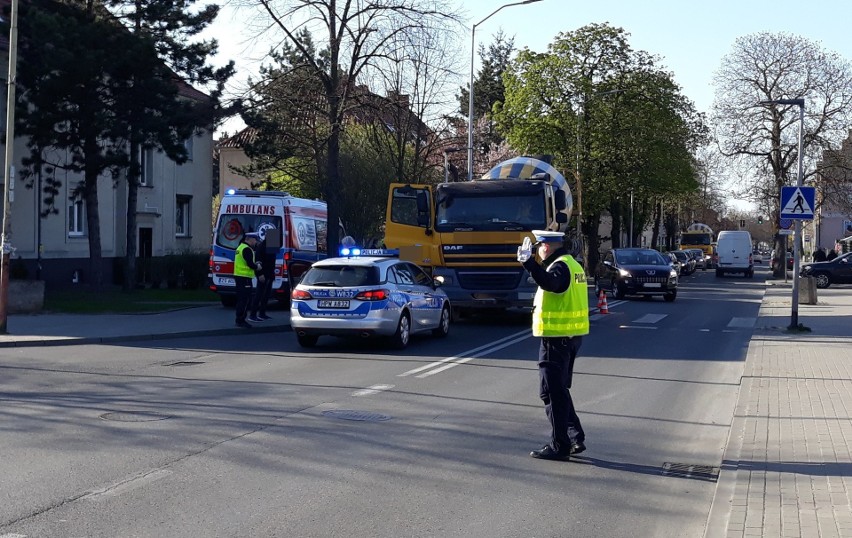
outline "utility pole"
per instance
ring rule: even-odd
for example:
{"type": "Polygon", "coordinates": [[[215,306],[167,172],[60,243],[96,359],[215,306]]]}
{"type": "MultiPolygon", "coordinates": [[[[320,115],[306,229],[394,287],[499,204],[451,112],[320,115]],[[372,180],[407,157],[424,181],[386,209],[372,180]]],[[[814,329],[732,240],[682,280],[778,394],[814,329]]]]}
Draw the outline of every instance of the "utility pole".
{"type": "Polygon", "coordinates": [[[9,277],[11,245],[9,241],[11,212],[10,197],[13,187],[14,175],[14,146],[15,96],[17,52],[17,26],[18,0],[12,0],[10,26],[7,87],[6,132],[5,148],[2,233],[0,240],[0,254],[3,258],[0,262],[0,334],[7,334],[7,327],[9,277]]]}

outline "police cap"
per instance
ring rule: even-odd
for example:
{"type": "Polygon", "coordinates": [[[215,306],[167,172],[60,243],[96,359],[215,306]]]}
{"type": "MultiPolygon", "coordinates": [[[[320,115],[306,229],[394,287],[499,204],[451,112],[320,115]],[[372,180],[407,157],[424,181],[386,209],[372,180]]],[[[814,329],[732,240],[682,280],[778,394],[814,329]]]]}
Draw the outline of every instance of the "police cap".
{"type": "Polygon", "coordinates": [[[564,241],[564,232],[551,231],[541,230],[532,230],[536,243],[556,243],[564,241]]]}

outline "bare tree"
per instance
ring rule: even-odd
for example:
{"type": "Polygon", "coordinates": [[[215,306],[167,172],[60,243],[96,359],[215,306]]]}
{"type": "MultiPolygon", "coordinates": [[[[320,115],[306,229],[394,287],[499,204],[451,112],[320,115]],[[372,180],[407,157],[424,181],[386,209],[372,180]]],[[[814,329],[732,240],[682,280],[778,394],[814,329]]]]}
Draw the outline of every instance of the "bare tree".
{"type": "MultiPolygon", "coordinates": [[[[805,118],[803,144],[804,180],[819,173],[821,153],[837,144],[846,133],[852,113],[852,71],[849,62],[835,53],[823,50],[819,44],[798,36],[782,33],[758,33],[738,38],[731,53],[725,57],[715,77],[716,93],[713,109],[713,121],[717,143],[723,154],[732,158],[736,174],[740,176],[739,195],[766,208],[771,208],[771,222],[778,223],[780,209],[780,192],[782,186],[795,184],[798,158],[798,107],[786,105],[759,105],[761,101],[800,98],[805,99],[805,118]]],[[[776,240],[776,249],[783,249],[780,235],[776,240]]],[[[775,274],[783,274],[783,264],[778,264],[775,274]]]]}
{"type": "MultiPolygon", "coordinates": [[[[403,36],[428,28],[450,28],[460,21],[447,0],[243,0],[244,4],[260,8],[260,12],[265,15],[269,29],[281,43],[286,43],[302,55],[308,70],[322,88],[321,100],[329,129],[326,148],[325,180],[323,194],[328,206],[328,222],[337,222],[340,216],[341,192],[340,159],[340,140],[346,114],[351,104],[352,93],[359,77],[368,75],[368,71],[393,55],[403,36]],[[310,32],[322,53],[318,56],[306,49],[298,34],[302,28],[310,32]]],[[[335,253],[340,240],[337,226],[328,226],[328,250],[335,253]]]]}

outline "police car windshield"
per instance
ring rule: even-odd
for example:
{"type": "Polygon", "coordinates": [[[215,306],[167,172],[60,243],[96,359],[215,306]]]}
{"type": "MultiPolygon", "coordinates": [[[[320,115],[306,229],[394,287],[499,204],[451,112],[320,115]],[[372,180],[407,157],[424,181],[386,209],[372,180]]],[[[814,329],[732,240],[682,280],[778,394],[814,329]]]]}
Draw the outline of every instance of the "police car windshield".
{"type": "Polygon", "coordinates": [[[317,286],[340,287],[352,287],[376,285],[380,284],[378,268],[371,266],[345,265],[324,265],[322,266],[314,266],[308,270],[302,279],[300,284],[317,286]]]}

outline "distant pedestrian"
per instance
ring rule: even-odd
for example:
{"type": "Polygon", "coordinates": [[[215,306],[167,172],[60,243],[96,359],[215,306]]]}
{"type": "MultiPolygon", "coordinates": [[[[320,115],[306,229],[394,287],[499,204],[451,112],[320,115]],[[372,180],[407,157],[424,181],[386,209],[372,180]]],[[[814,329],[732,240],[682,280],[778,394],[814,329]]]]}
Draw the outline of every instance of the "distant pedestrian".
{"type": "Polygon", "coordinates": [[[528,236],[518,249],[517,258],[539,286],[534,298],[532,325],[533,336],[541,337],[538,360],[540,383],[540,397],[544,403],[546,413],[552,428],[551,441],[540,449],[531,451],[530,456],[540,459],[555,460],[568,460],[571,454],[578,454],[585,450],[585,436],[569,390],[572,385],[574,363],[584,335],[589,334],[588,291],[585,274],[582,267],[564,248],[564,233],[533,229],[539,256],[544,262],[539,266],[532,254],[533,246],[528,236]]]}
{"type": "Polygon", "coordinates": [[[262,265],[256,261],[254,249],[260,240],[257,233],[246,233],[236,249],[234,272],[237,299],[236,306],[236,323],[237,327],[249,328],[253,327],[245,320],[252,296],[252,281],[255,276],[260,281],[265,280],[262,274],[262,265]]]}
{"type": "Polygon", "coordinates": [[[825,250],[823,247],[819,247],[814,253],[813,257],[813,261],[816,262],[822,262],[826,261],[827,257],[825,250]]]}
{"type": "Polygon", "coordinates": [[[256,249],[255,256],[256,260],[262,264],[261,273],[263,281],[259,278],[257,287],[253,296],[249,310],[250,314],[247,319],[252,322],[262,322],[272,319],[267,313],[267,306],[272,290],[275,278],[275,270],[276,258],[279,248],[269,242],[270,237],[266,235],[266,230],[261,229],[257,232],[261,240],[256,249]]]}
{"type": "Polygon", "coordinates": [[[826,261],[830,261],[836,258],[837,256],[837,252],[833,249],[829,251],[826,257],[826,261]]]}

